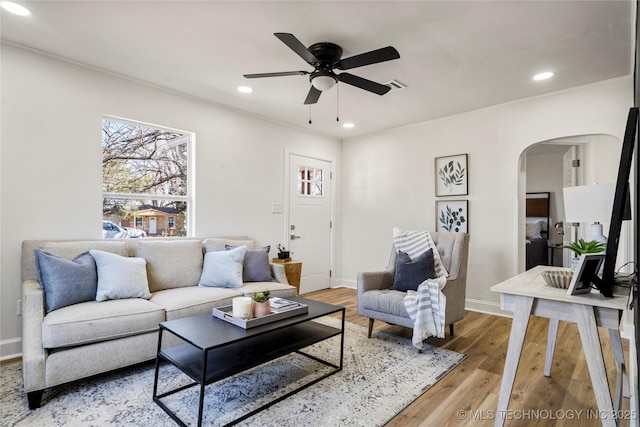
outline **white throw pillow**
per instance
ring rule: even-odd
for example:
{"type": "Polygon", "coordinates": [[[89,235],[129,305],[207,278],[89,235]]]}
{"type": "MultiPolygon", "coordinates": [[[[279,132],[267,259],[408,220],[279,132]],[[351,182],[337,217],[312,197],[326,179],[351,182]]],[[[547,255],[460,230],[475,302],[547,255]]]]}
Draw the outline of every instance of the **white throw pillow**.
{"type": "Polygon", "coordinates": [[[243,262],[247,247],[242,246],[228,251],[215,251],[206,253],[204,259],[203,271],[199,282],[199,286],[230,288],[238,288],[243,286],[243,262]]]}
{"type": "Polygon", "coordinates": [[[91,250],[90,254],[95,259],[97,268],[98,278],[96,301],[103,301],[116,299],[135,298],[142,298],[147,299],[151,297],[148,284],[146,266],[146,262],[143,258],[125,257],[111,253],[97,250],[91,250]]]}

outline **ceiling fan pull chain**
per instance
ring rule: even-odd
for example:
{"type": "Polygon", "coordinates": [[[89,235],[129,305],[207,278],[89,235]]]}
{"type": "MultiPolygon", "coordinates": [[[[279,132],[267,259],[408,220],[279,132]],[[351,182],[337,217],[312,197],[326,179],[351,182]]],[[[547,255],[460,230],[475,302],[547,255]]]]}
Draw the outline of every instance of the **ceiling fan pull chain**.
{"type": "Polygon", "coordinates": [[[336,114],[336,121],[339,122],[339,94],[340,90],[339,89],[340,85],[338,84],[336,84],[337,97],[336,114]]]}
{"type": "Polygon", "coordinates": [[[311,115],[311,105],[309,105],[309,119],[308,123],[311,124],[312,124],[311,115]]]}

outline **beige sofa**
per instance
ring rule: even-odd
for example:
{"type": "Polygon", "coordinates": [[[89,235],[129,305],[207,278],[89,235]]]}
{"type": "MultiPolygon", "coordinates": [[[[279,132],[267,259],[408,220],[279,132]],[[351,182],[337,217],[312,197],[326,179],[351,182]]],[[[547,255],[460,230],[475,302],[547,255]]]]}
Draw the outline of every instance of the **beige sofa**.
{"type": "MultiPolygon", "coordinates": [[[[371,272],[362,272],[357,274],[358,315],[369,318],[368,336],[371,337],[373,327],[375,319],[396,325],[413,328],[413,322],[406,310],[404,304],[405,292],[389,289],[393,286],[397,253],[393,246],[389,263],[386,270],[371,272]]],[[[430,232],[443,264],[449,275],[443,292],[446,297],[445,325],[449,325],[450,335],[454,332],[453,324],[464,317],[466,290],[466,283],[469,237],[467,233],[430,232]]]]}
{"type": "Polygon", "coordinates": [[[283,265],[270,264],[273,282],[245,282],[241,288],[198,287],[198,281],[202,272],[205,253],[209,251],[225,251],[225,245],[256,247],[245,235],[226,238],[119,239],[62,241],[28,240],[22,244],[22,302],[23,316],[22,355],[24,389],[27,394],[30,409],[39,407],[44,390],[50,387],[153,359],[156,355],[159,323],[168,320],[211,312],[213,308],[231,304],[233,298],[244,294],[269,289],[273,296],[285,297],[296,295],[296,288],[288,284],[283,265]],[[103,302],[87,301],[63,307],[47,313],[45,309],[45,295],[38,280],[38,271],[34,249],[39,249],[56,256],[70,260],[91,249],[145,259],[150,298],[132,298],[109,300],[103,302]]]}

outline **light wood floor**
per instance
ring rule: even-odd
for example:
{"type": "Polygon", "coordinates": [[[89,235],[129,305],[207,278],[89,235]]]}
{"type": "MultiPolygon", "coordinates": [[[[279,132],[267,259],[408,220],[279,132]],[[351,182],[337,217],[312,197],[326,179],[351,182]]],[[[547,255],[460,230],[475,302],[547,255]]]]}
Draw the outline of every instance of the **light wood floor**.
{"type": "MultiPolygon", "coordinates": [[[[512,319],[467,311],[463,320],[455,324],[454,338],[447,334],[444,339],[430,338],[427,343],[466,354],[468,358],[388,423],[386,427],[399,427],[456,426],[461,425],[488,426],[493,425],[512,319]]],[[[546,378],[543,374],[548,323],[546,319],[532,316],[529,326],[511,398],[506,426],[600,426],[601,422],[597,417],[597,407],[576,324],[561,322],[551,376],[546,378]]],[[[304,297],[346,307],[346,321],[363,326],[368,326],[368,319],[357,315],[356,291],[348,288],[337,288],[305,294],[304,297]]],[[[615,379],[615,365],[607,331],[600,328],[601,339],[609,380],[612,386],[615,379]]],[[[375,339],[376,330],[411,337],[412,330],[375,321],[372,339],[375,339]]],[[[622,410],[629,412],[629,399],[624,398],[622,410]]],[[[628,341],[623,340],[625,357],[628,357],[628,341]]],[[[630,426],[629,419],[624,419],[619,425],[630,426]]]]}

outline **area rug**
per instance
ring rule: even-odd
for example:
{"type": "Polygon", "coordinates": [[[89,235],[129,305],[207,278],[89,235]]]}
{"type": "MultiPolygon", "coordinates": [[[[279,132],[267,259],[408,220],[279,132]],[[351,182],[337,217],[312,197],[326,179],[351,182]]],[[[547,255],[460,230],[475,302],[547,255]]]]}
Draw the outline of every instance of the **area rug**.
{"type": "MultiPolygon", "coordinates": [[[[465,355],[425,344],[423,353],[418,353],[410,339],[378,332],[369,340],[363,327],[346,322],[343,370],[245,420],[238,425],[247,427],[328,426],[358,426],[367,427],[382,426],[464,360],[465,355]]],[[[152,399],[155,364],[151,362],[45,390],[42,408],[30,411],[22,389],[21,364],[17,363],[2,366],[0,373],[0,426],[172,426],[176,425],[152,399]]],[[[329,368],[300,354],[293,354],[208,386],[205,394],[203,426],[222,426],[289,390],[320,376],[329,368]]],[[[162,400],[188,425],[197,425],[198,387],[193,387],[162,400]]],[[[335,337],[305,349],[308,353],[338,363],[340,338],[335,337]]],[[[190,382],[188,378],[166,363],[161,368],[159,391],[165,391],[190,382]]],[[[338,327],[339,320],[323,317],[322,322],[338,327]]]]}

